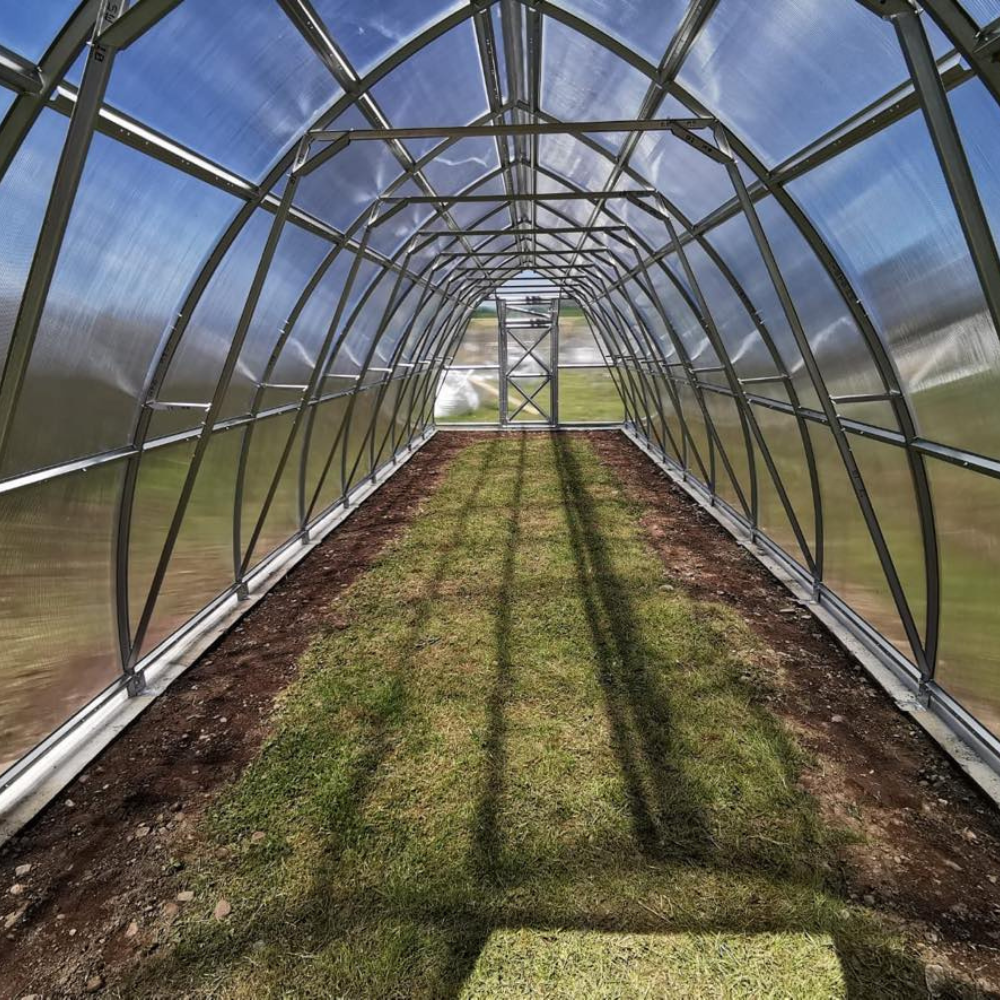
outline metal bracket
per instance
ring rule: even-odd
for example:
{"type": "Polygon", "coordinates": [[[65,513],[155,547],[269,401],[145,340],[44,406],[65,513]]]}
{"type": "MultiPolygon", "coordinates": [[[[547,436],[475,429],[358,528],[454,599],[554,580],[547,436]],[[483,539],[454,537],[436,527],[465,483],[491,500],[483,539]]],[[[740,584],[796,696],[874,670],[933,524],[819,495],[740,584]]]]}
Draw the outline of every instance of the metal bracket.
{"type": "Polygon", "coordinates": [[[147,685],[145,677],[145,673],[142,669],[130,673],[127,678],[126,683],[126,691],[129,697],[136,697],[142,694],[146,689],[147,685]]]}
{"type": "Polygon", "coordinates": [[[163,401],[152,399],[147,401],[146,406],[150,409],[156,411],[190,410],[207,411],[210,409],[210,404],[197,403],[191,402],[167,401],[163,401]]]}
{"type": "Polygon", "coordinates": [[[864,7],[871,13],[883,19],[888,19],[903,14],[911,14],[919,11],[916,5],[908,0],[856,0],[857,3],[864,7]]]}

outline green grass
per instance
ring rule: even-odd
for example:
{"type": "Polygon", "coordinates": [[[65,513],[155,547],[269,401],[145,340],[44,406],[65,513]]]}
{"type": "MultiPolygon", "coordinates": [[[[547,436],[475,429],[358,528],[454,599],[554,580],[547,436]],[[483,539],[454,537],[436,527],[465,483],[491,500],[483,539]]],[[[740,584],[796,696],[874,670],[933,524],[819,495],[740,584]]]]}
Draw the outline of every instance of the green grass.
{"type": "Polygon", "coordinates": [[[803,760],[792,738],[761,701],[767,656],[741,622],[722,607],[688,598],[646,544],[636,509],[582,438],[527,435],[487,439],[464,450],[415,523],[337,603],[339,626],[318,634],[276,716],[273,735],[258,759],[212,810],[198,855],[182,880],[197,889],[196,906],[180,925],[178,947],[147,967],[128,995],[242,997],[910,997],[922,995],[921,970],[880,915],[847,903],[838,890],[836,849],[842,834],[827,827],[795,778],[803,760]],[[232,916],[221,923],[210,916],[220,896],[232,903],[232,916]]]}

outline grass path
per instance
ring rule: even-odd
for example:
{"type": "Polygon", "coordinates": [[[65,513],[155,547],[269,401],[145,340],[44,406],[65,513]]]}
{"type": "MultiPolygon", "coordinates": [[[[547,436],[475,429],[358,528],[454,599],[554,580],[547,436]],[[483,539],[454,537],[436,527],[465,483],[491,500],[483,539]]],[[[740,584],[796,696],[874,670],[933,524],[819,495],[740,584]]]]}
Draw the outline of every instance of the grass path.
{"type": "Polygon", "coordinates": [[[766,652],[726,609],[687,598],[646,544],[635,508],[582,437],[512,436],[487,438],[463,451],[417,521],[339,601],[339,627],[317,636],[276,717],[274,738],[212,813],[202,858],[194,863],[198,906],[180,926],[180,945],[148,967],[129,995],[250,997],[914,997],[922,994],[920,970],[874,914],[844,902],[836,887],[836,832],[826,828],[795,780],[799,757],[792,738],[758,700],[766,652]],[[227,920],[211,917],[220,897],[233,905],[227,920]]]}

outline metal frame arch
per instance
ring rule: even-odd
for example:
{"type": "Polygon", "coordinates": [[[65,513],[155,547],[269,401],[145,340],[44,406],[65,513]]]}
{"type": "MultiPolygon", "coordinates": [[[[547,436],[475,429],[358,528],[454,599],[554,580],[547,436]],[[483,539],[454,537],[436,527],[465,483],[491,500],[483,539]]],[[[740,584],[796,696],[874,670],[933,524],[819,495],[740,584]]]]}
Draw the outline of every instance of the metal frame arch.
{"type": "MultiPolygon", "coordinates": [[[[915,499],[925,545],[926,617],[926,638],[919,643],[920,652],[915,654],[922,674],[926,677],[932,676],[933,666],[927,664],[925,650],[933,653],[936,649],[937,630],[940,613],[938,550],[928,483],[922,456],[917,456],[909,445],[907,451],[915,484],[915,499]]],[[[789,212],[788,202],[793,199],[778,185],[785,199],[779,202],[827,270],[852,314],[863,313],[868,323],[864,326],[858,323],[863,335],[875,331],[859,297],[855,294],[830,248],[811,225],[805,230],[799,220],[805,221],[804,214],[789,212]],[[837,273],[832,272],[827,262],[834,264],[837,273]],[[819,246],[825,252],[821,257],[819,246]]],[[[534,7],[574,28],[611,51],[652,79],[655,74],[652,65],[592,25],[542,0],[516,0],[524,5],[534,7]]],[[[775,186],[769,182],[765,168],[747,146],[736,137],[729,126],[724,125],[726,134],[736,151],[768,191],[773,194],[775,186]]],[[[673,82],[667,90],[698,113],[712,116],[722,123],[717,114],[704,106],[677,84],[673,82]]],[[[887,386],[892,384],[886,377],[886,367],[892,369],[891,359],[878,357],[873,345],[869,341],[868,349],[875,368],[887,386]]],[[[909,400],[901,396],[893,398],[905,403],[906,414],[899,427],[906,434],[906,422],[916,427],[909,400]]],[[[894,402],[898,420],[903,406],[894,402]]],[[[887,582],[892,590],[891,574],[887,574],[887,582]]],[[[849,476],[852,463],[847,460],[846,465],[849,476]]]]}

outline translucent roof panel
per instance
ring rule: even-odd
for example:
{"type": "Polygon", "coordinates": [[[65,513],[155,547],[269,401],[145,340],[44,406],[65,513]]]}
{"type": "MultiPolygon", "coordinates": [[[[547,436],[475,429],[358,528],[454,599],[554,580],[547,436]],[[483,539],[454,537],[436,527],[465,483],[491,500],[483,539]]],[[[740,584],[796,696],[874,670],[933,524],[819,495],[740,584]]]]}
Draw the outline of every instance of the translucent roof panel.
{"type": "MultiPolygon", "coordinates": [[[[541,108],[555,118],[566,121],[630,119],[637,115],[650,82],[644,75],[607,49],[578,32],[550,18],[544,20],[542,55],[541,108]]],[[[612,145],[619,146],[623,137],[615,136],[612,145]]]]}
{"type": "MultiPolygon", "coordinates": [[[[465,125],[485,115],[489,109],[484,79],[474,29],[470,23],[464,22],[430,43],[373,87],[372,94],[391,124],[396,127],[465,125]]],[[[421,157],[441,141],[432,139],[409,140],[406,144],[412,156],[421,157]]]]}
{"type": "Polygon", "coordinates": [[[384,58],[449,13],[463,6],[463,0],[332,0],[314,0],[313,6],[324,21],[331,36],[342,49],[358,74],[365,75],[384,58]]]}
{"type": "Polygon", "coordinates": [[[0,0],[0,44],[28,59],[37,62],[78,5],[78,0],[37,0],[28,4],[20,0],[0,0]]]}
{"type": "Polygon", "coordinates": [[[611,172],[613,165],[613,161],[578,139],[565,134],[550,134],[539,137],[538,150],[539,164],[559,176],[584,189],[597,190],[603,187],[611,172]]]}
{"type": "Polygon", "coordinates": [[[456,193],[470,186],[478,179],[498,169],[500,165],[495,139],[471,137],[458,140],[442,150],[422,168],[424,175],[438,193],[456,193]]]}
{"type": "MultiPolygon", "coordinates": [[[[345,229],[361,216],[365,215],[374,201],[388,189],[401,175],[402,167],[390,143],[382,141],[359,141],[350,144],[318,167],[301,178],[294,202],[297,206],[339,229],[345,229]]],[[[368,127],[362,115],[355,112],[338,120],[338,127],[368,127]]]]}
{"type": "Polygon", "coordinates": [[[800,197],[863,296],[893,354],[904,386],[913,394],[918,415],[939,435],[958,445],[976,443],[990,454],[1000,454],[1000,438],[993,419],[980,407],[974,406],[974,382],[986,382],[995,389],[1000,363],[1000,344],[986,307],[973,264],[922,118],[913,114],[795,181],[790,187],[800,197]]]}
{"type": "Polygon", "coordinates": [[[186,0],[117,58],[107,94],[107,101],[181,143],[243,175],[257,179],[342,91],[277,4],[239,0],[186,0]]]}
{"type": "MultiPolygon", "coordinates": [[[[725,167],[709,158],[669,132],[648,132],[640,139],[629,162],[630,167],[655,186],[691,221],[696,221],[735,195],[725,167]]],[[[625,174],[623,187],[636,188],[637,182],[625,174]]]]}
{"type": "Polygon", "coordinates": [[[757,0],[721,0],[684,63],[678,81],[715,112],[721,115],[769,164],[784,159],[909,77],[891,24],[874,16],[854,0],[772,0],[764,5],[757,0]]]}
{"type": "Polygon", "coordinates": [[[604,0],[558,0],[558,6],[591,23],[613,37],[623,42],[655,65],[659,64],[688,6],[686,0],[661,0],[653,4],[639,0],[618,0],[614,3],[608,3],[604,0]]]}
{"type": "Polygon", "coordinates": [[[962,0],[962,6],[976,21],[981,26],[987,25],[1000,17],[1000,0],[962,0]]]}
{"type": "Polygon", "coordinates": [[[51,111],[44,111],[20,148],[0,186],[0,216],[4,221],[0,236],[0,318],[0,364],[5,356],[45,210],[61,146],[66,133],[68,120],[51,111]]]}

